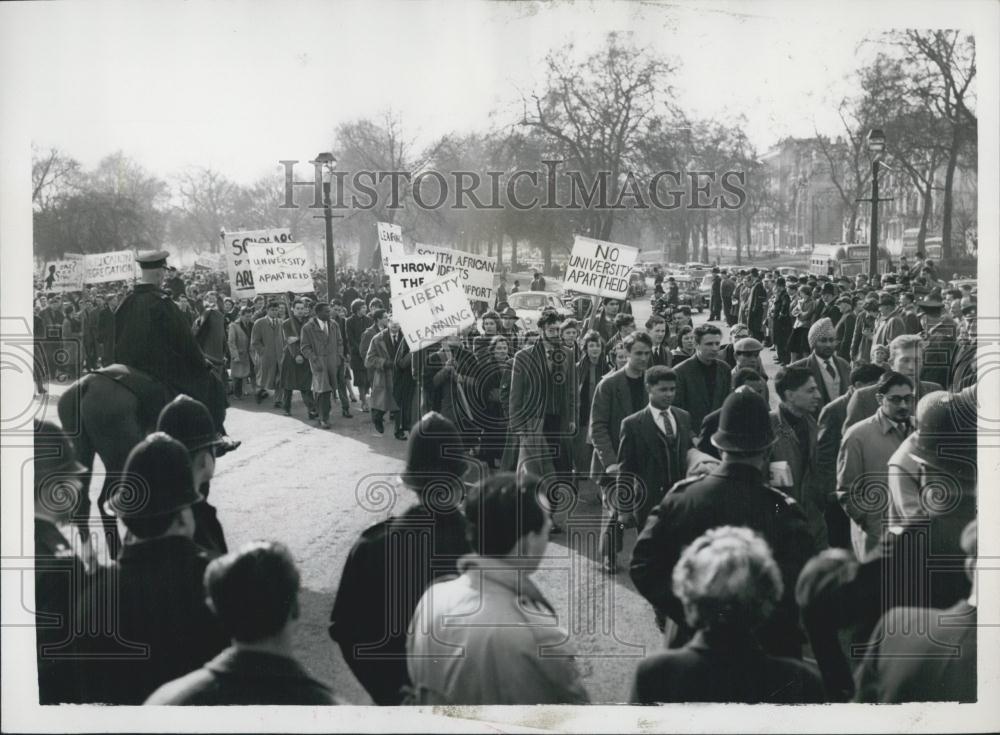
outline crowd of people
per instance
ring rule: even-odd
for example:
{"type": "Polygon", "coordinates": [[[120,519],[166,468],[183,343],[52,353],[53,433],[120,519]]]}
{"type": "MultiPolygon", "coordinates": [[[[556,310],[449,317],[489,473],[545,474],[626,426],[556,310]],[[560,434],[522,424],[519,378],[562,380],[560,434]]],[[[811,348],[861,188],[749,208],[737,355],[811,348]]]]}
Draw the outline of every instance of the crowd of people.
{"type": "MultiPolygon", "coordinates": [[[[476,326],[416,351],[403,339],[379,274],[345,273],[331,299],[262,297],[240,304],[216,291],[158,293],[158,306],[171,314],[190,308],[186,336],[169,332],[169,340],[194,339],[205,369],[239,401],[250,393],[289,414],[294,390],[320,427],[329,429],[333,390],[347,419],[355,402],[370,414],[373,432],[409,442],[402,482],[416,494],[414,506],[366,530],[350,550],[333,604],[328,633],[375,704],[558,704],[590,701],[556,610],[532,581],[551,537],[572,522],[554,498],[596,486],[603,510],[595,544],[604,574],[619,574],[626,529],[638,534],[628,571],[667,647],[642,661],[621,700],[637,703],[702,701],[773,702],[975,700],[976,691],[975,608],[976,502],[976,296],[939,283],[930,264],[873,278],[787,277],[756,269],[715,273],[709,322],[695,326],[681,308],[637,325],[628,302],[604,298],[581,320],[544,309],[531,332],[523,331],[501,285],[495,303],[480,307],[476,326]],[[767,376],[760,355],[775,348],[779,370],[767,376]],[[950,657],[938,656],[942,640],[955,646],[950,657]]],[[[123,542],[111,566],[88,568],[61,529],[77,507],[65,497],[85,493],[69,440],[54,425],[36,424],[36,552],[57,563],[37,567],[37,614],[61,616],[65,624],[38,628],[40,700],[137,704],[336,703],[336,696],[297,664],[290,644],[298,615],[298,574],[289,551],[278,542],[256,542],[231,553],[205,499],[216,456],[230,447],[210,391],[193,390],[166,405],[154,432],[129,452],[124,475],[140,479],[107,499],[123,542]],[[67,589],[65,570],[78,581],[67,589]]],[[[129,328],[129,294],[112,318],[112,360],[130,354],[120,343],[129,328]]],[[[151,292],[167,274],[164,252],[139,258],[151,292]]],[[[163,371],[135,354],[127,365],[163,371]]],[[[42,330],[41,345],[67,336],[42,330]]]]}

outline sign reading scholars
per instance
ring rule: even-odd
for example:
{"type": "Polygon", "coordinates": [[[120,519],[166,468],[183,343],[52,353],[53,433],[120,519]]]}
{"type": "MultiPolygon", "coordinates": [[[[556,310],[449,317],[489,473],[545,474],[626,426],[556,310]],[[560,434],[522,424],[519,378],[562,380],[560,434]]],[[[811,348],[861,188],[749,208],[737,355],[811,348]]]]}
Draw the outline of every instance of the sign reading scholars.
{"type": "Polygon", "coordinates": [[[461,276],[455,272],[426,281],[419,287],[392,295],[391,301],[393,318],[398,321],[409,346],[413,352],[439,342],[449,335],[475,323],[475,317],[464,291],[461,276]]]}
{"type": "Polygon", "coordinates": [[[402,230],[400,226],[388,223],[380,222],[376,222],[378,241],[383,268],[386,275],[390,275],[388,262],[390,257],[397,256],[397,257],[405,255],[402,236],[402,230]]]}
{"type": "Polygon", "coordinates": [[[83,259],[84,269],[84,279],[86,283],[104,283],[122,280],[130,280],[136,277],[137,268],[135,260],[135,253],[131,250],[125,250],[102,253],[86,254],[83,259]]]}
{"type": "Polygon", "coordinates": [[[639,252],[638,248],[602,241],[581,236],[576,236],[566,275],[564,281],[564,288],[581,293],[604,297],[623,299],[627,297],[629,282],[629,274],[633,267],[639,252]]]}
{"type": "Polygon", "coordinates": [[[387,271],[390,282],[390,294],[397,294],[421,286],[427,280],[434,277],[437,271],[436,259],[431,255],[415,255],[397,256],[393,255],[388,258],[387,271]]]}
{"type": "Polygon", "coordinates": [[[314,289],[305,243],[288,242],[283,244],[271,243],[249,243],[245,245],[246,256],[252,273],[255,290],[259,293],[310,293],[314,289]]]}
{"type": "Polygon", "coordinates": [[[84,281],[84,262],[82,258],[60,260],[46,263],[42,276],[46,291],[61,292],[82,291],[84,281]]]}
{"type": "Polygon", "coordinates": [[[277,228],[265,230],[232,232],[225,235],[226,247],[226,256],[228,264],[231,290],[231,294],[234,300],[245,298],[253,298],[256,294],[253,271],[250,265],[246,249],[248,245],[258,243],[284,245],[294,242],[288,228],[277,228]]]}
{"type": "Polygon", "coordinates": [[[483,256],[463,251],[416,243],[413,251],[420,255],[433,255],[437,262],[439,275],[455,272],[460,273],[466,294],[470,300],[492,302],[494,295],[494,278],[497,267],[497,257],[483,256]]]}

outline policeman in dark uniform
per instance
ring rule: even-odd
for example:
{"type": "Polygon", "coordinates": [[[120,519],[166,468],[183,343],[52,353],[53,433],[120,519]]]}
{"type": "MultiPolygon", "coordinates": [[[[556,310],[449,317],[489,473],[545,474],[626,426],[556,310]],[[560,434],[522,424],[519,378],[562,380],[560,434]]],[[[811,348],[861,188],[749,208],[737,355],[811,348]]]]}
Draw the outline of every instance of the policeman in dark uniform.
{"type": "Polygon", "coordinates": [[[119,305],[115,313],[115,333],[114,358],[116,362],[147,372],[179,393],[185,393],[201,401],[207,407],[222,438],[216,454],[221,455],[236,448],[239,444],[225,436],[224,419],[228,403],[223,384],[211,371],[212,365],[198,346],[185,318],[170,296],[161,286],[166,270],[167,251],[140,252],[136,258],[141,270],[141,280],[119,305]]]}
{"type": "Polygon", "coordinates": [[[72,627],[75,593],[89,578],[83,559],[74,552],[69,539],[60,531],[59,525],[68,523],[80,507],[80,500],[85,492],[84,479],[87,469],[76,460],[70,440],[63,431],[49,421],[34,421],[35,442],[34,473],[35,598],[32,609],[36,610],[39,704],[49,704],[80,701],[71,660],[72,627]]]}
{"type": "Polygon", "coordinates": [[[725,525],[749,527],[761,534],[771,547],[785,582],[785,593],[781,605],[758,633],[759,642],[773,655],[801,658],[803,635],[799,627],[794,595],[795,583],[802,568],[817,550],[801,507],[791,497],[769,486],[767,450],[775,441],[765,401],[754,392],[738,392],[729,396],[722,406],[719,428],[710,440],[722,453],[722,464],[707,476],[683,480],[675,485],[653,511],[635,546],[630,572],[637,590],[654,605],[658,624],[663,628],[668,617],[672,623],[666,630],[669,648],[684,646],[693,633],[686,623],[681,601],[672,594],[672,572],[684,548],[709,529],[725,525]]]}
{"type": "Polygon", "coordinates": [[[377,705],[401,705],[409,682],[406,658],[407,627],[426,588],[443,577],[458,575],[457,560],[472,551],[466,536],[466,522],[458,506],[465,492],[462,477],[468,467],[459,456],[464,441],[452,422],[437,412],[428,412],[416,424],[409,437],[406,471],[402,474],[403,483],[417,494],[417,502],[405,511],[366,529],[352,548],[344,567],[330,619],[329,635],[339,646],[345,661],[377,705]]]}

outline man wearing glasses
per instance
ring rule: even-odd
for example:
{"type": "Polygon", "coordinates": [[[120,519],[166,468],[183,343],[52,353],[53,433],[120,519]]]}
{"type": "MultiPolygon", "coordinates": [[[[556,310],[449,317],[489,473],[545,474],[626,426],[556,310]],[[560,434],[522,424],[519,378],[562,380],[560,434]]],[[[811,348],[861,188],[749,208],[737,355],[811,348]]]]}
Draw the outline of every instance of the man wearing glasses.
{"type": "Polygon", "coordinates": [[[886,476],[888,463],[896,450],[913,430],[914,393],[912,379],[898,372],[886,371],[874,386],[879,408],[874,415],[851,426],[844,435],[837,459],[837,498],[851,520],[851,543],[858,560],[864,562],[877,551],[887,517],[889,502],[886,476]]]}

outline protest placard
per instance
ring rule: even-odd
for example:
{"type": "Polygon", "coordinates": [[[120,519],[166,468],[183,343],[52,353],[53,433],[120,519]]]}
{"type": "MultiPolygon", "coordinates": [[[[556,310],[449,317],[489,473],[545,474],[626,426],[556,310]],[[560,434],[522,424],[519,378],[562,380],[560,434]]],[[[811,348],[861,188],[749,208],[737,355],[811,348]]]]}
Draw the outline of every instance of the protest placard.
{"type": "Polygon", "coordinates": [[[437,263],[434,255],[417,255],[389,256],[387,266],[387,272],[390,282],[390,294],[396,294],[421,286],[425,281],[434,277],[437,271],[437,263]]]}
{"type": "Polygon", "coordinates": [[[438,276],[457,271],[462,277],[464,289],[469,300],[491,302],[494,294],[494,278],[497,266],[497,258],[475,254],[464,251],[416,243],[414,247],[414,253],[420,255],[434,255],[438,265],[438,276]]]}
{"type": "Polygon", "coordinates": [[[84,259],[84,283],[104,283],[122,280],[131,280],[135,278],[137,273],[135,254],[132,250],[124,250],[103,253],[85,254],[84,259]]]}
{"type": "Polygon", "coordinates": [[[576,235],[564,282],[564,288],[581,293],[620,299],[627,298],[629,283],[629,274],[638,256],[638,248],[594,239],[576,235]]]}
{"type": "Polygon", "coordinates": [[[230,232],[225,235],[226,247],[226,255],[229,271],[231,294],[234,299],[251,298],[256,295],[253,273],[246,256],[246,246],[253,243],[263,243],[284,244],[294,242],[288,228],[275,228],[266,230],[230,232]]]}
{"type": "Polygon", "coordinates": [[[409,346],[415,351],[438,342],[459,330],[475,323],[475,317],[464,291],[459,273],[450,273],[426,281],[419,287],[393,295],[391,299],[393,318],[398,321],[409,346]]]}
{"type": "Polygon", "coordinates": [[[388,259],[393,256],[402,256],[406,254],[403,246],[402,235],[402,230],[400,226],[388,223],[381,222],[377,222],[377,234],[383,268],[386,275],[389,275],[388,264],[388,259]]]}
{"type": "Polygon", "coordinates": [[[247,243],[245,247],[246,257],[252,272],[255,290],[259,293],[308,293],[314,290],[307,251],[304,243],[247,243]]]}
{"type": "Polygon", "coordinates": [[[61,292],[81,291],[83,287],[84,277],[83,259],[79,258],[47,262],[43,274],[43,280],[46,291],[61,292]]]}

